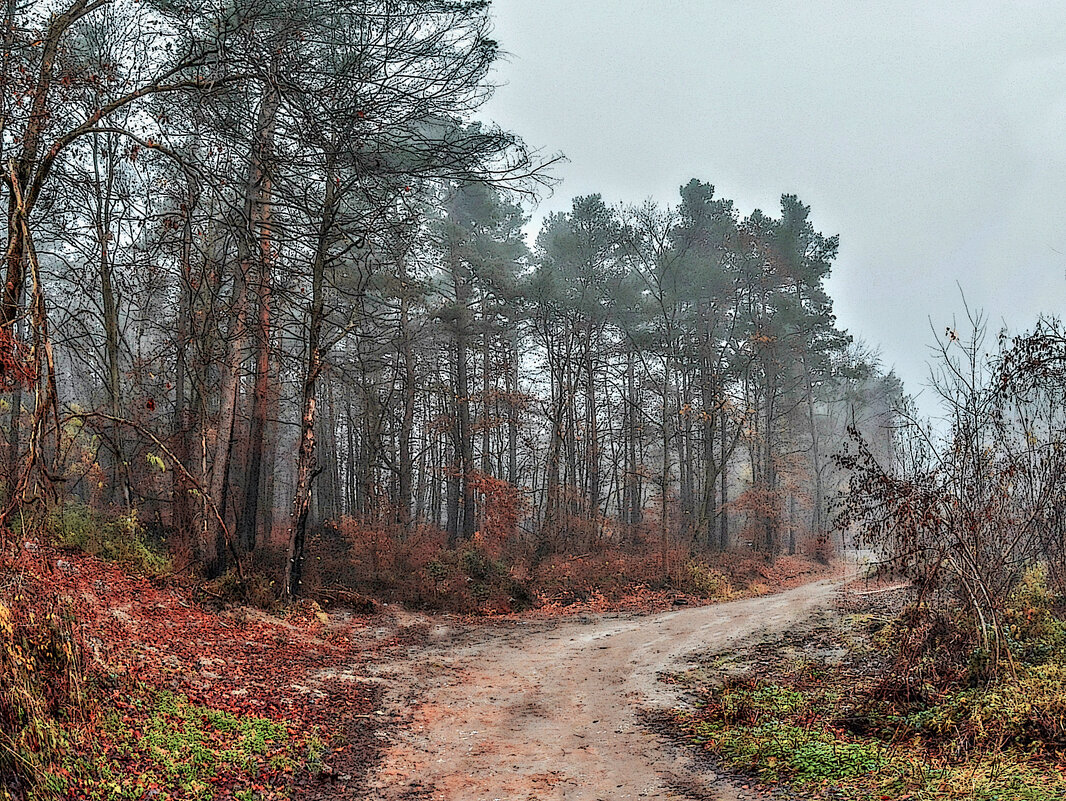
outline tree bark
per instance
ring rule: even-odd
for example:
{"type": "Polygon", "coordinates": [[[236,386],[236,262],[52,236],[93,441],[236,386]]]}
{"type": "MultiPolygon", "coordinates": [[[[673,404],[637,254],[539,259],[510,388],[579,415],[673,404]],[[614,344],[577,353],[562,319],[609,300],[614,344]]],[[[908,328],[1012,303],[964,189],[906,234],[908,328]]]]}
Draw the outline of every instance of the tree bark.
{"type": "Polygon", "coordinates": [[[263,457],[272,393],[270,346],[272,333],[272,294],[271,209],[273,148],[276,117],[280,102],[279,93],[272,87],[267,90],[260,109],[259,124],[253,158],[259,173],[248,235],[258,240],[255,291],[257,302],[257,314],[255,334],[255,372],[248,437],[248,461],[242,512],[238,524],[238,539],[243,552],[250,553],[256,549],[260,519],[260,498],[263,479],[263,457]]]}
{"type": "Polygon", "coordinates": [[[301,390],[300,440],[297,453],[296,480],[288,533],[288,553],[282,587],[285,597],[292,599],[299,591],[302,579],[308,517],[316,459],[315,443],[316,397],[317,382],[323,367],[322,336],[324,321],[324,282],[329,242],[336,202],[335,184],[332,169],[327,169],[324,198],[311,275],[312,293],[308,316],[307,352],[301,390]]]}
{"type": "Polygon", "coordinates": [[[400,355],[403,362],[403,411],[398,439],[398,495],[396,503],[397,522],[406,532],[412,523],[412,499],[414,470],[412,444],[416,399],[416,377],[414,359],[412,326],[410,316],[410,289],[406,254],[401,254],[398,260],[400,284],[400,355]]]}

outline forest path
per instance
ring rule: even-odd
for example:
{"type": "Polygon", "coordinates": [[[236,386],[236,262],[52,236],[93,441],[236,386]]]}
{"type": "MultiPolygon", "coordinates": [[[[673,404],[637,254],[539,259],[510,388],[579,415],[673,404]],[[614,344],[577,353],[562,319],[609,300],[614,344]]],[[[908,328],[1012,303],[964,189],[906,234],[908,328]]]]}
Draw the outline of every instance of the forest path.
{"type": "Polygon", "coordinates": [[[659,672],[684,669],[692,655],[761,633],[784,630],[830,602],[841,582],[827,579],[774,595],[656,614],[593,615],[552,621],[511,622],[453,630],[434,617],[429,643],[414,650],[406,660],[382,665],[381,676],[388,683],[387,710],[411,720],[393,731],[379,767],[371,777],[367,801],[423,800],[428,801],[622,801],[626,799],[691,799],[699,801],[734,801],[757,797],[757,792],[731,788],[703,767],[696,771],[690,756],[640,724],[640,709],[668,708],[679,703],[675,689],[657,680],[659,672]]]}

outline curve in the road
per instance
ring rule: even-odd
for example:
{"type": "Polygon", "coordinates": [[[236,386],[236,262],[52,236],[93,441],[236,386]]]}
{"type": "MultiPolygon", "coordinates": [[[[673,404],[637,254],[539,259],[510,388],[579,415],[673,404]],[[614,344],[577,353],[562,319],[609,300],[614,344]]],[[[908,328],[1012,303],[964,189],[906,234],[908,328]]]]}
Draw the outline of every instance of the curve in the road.
{"type": "Polygon", "coordinates": [[[500,629],[490,627],[441,636],[407,660],[389,667],[385,677],[394,689],[391,705],[410,712],[410,723],[395,734],[374,777],[368,801],[423,799],[438,801],[623,801],[627,799],[733,799],[743,797],[728,787],[695,775],[685,756],[640,725],[638,711],[643,708],[675,705],[677,697],[656,677],[661,671],[678,669],[693,652],[715,649],[757,633],[783,630],[830,601],[838,583],[824,580],[774,595],[647,616],[600,616],[500,629]],[[417,706],[411,709],[410,692],[417,696],[417,706]]]}

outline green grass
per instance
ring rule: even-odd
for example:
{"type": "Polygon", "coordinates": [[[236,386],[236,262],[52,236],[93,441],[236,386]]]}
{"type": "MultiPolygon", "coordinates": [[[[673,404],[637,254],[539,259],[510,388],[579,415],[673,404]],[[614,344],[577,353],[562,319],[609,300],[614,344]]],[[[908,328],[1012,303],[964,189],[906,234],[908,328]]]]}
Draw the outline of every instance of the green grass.
{"type": "MultiPolygon", "coordinates": [[[[674,722],[687,741],[715,755],[726,768],[769,785],[785,785],[805,798],[862,801],[1058,801],[1066,798],[1066,653],[1046,660],[1043,649],[1029,648],[1042,658],[1017,664],[1017,674],[977,687],[947,685],[923,700],[889,702],[877,694],[878,683],[848,669],[817,668],[801,660],[760,668],[760,678],[727,678],[716,688],[704,668],[671,679],[697,693],[694,711],[675,711],[674,722]]],[[[1056,625],[1042,622],[1044,634],[1058,638],[1056,625]]]]}
{"type": "MultiPolygon", "coordinates": [[[[784,784],[810,798],[836,798],[854,801],[907,799],[911,801],[1060,801],[1066,797],[1066,780],[1050,759],[1014,747],[1000,753],[976,752],[956,760],[930,755],[919,738],[895,743],[889,738],[851,736],[833,724],[833,706],[840,697],[822,692],[801,692],[776,684],[764,683],[753,686],[735,686],[709,692],[701,708],[694,712],[675,712],[675,722],[688,741],[717,756],[727,768],[770,785],[784,784]]],[[[905,723],[897,718],[895,732],[905,723]]]]}
{"type": "Polygon", "coordinates": [[[974,646],[970,655],[960,634],[973,626],[960,611],[939,620],[940,641],[929,640],[920,653],[908,645],[906,616],[891,620],[872,612],[829,621],[801,636],[829,651],[848,654],[842,661],[817,661],[785,644],[753,646],[752,651],[668,678],[697,695],[693,711],[675,711],[674,724],[687,740],[715,755],[725,767],[769,785],[786,785],[803,798],[860,801],[1060,801],[1066,798],[1066,621],[1060,613],[1063,601],[1049,590],[1045,572],[1037,566],[1026,573],[1002,613],[1012,658],[991,672],[987,656],[974,646]],[[918,691],[903,692],[903,676],[894,673],[924,662],[924,672],[908,674],[918,691]]]}
{"type": "Polygon", "coordinates": [[[792,725],[770,721],[753,726],[731,725],[697,720],[688,725],[693,741],[722,756],[731,767],[770,782],[788,778],[803,783],[850,779],[878,769],[884,764],[880,750],[863,743],[844,741],[825,732],[806,730],[792,725]]]}
{"type": "Polygon", "coordinates": [[[76,795],[97,801],[119,801],[146,798],[207,801],[219,797],[232,797],[248,801],[279,796],[290,786],[293,773],[303,768],[308,753],[316,746],[305,738],[295,737],[287,724],[255,716],[248,716],[195,704],[174,692],[147,692],[103,716],[87,749],[72,751],[59,768],[49,773],[33,797],[42,800],[76,795]]]}

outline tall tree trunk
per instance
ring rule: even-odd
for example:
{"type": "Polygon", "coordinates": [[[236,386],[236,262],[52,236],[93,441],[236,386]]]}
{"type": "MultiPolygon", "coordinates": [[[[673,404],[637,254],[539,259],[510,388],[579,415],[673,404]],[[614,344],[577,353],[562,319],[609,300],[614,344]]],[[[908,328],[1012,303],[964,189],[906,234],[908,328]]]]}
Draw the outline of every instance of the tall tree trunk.
{"type": "Polygon", "coordinates": [[[327,373],[326,380],[326,407],[324,417],[323,434],[320,438],[322,443],[329,446],[326,451],[328,468],[326,474],[328,490],[327,501],[322,520],[333,520],[340,516],[341,500],[341,485],[339,455],[339,450],[337,446],[337,419],[334,383],[327,373]]]}
{"type": "Polygon", "coordinates": [[[816,418],[813,382],[805,359],[803,359],[804,372],[806,381],[806,393],[809,430],[810,428],[812,465],[814,476],[814,494],[812,506],[812,532],[819,540],[825,536],[824,508],[824,493],[820,447],[816,418]]]}
{"type": "MultiPolygon", "coordinates": [[[[7,442],[8,448],[6,494],[5,505],[9,504],[13,499],[14,488],[18,479],[19,472],[21,445],[21,420],[23,401],[23,389],[21,381],[15,383],[12,391],[7,442]]],[[[22,326],[21,321],[16,321],[14,328],[14,335],[19,340],[22,335],[22,326]]]]}
{"type": "Polygon", "coordinates": [[[454,388],[450,394],[447,403],[450,420],[450,431],[447,443],[446,516],[449,547],[454,547],[460,538],[461,515],[460,503],[462,479],[462,451],[459,416],[460,401],[458,395],[457,361],[453,358],[449,359],[450,387],[454,388]]]}
{"type": "Polygon", "coordinates": [[[716,455],[718,410],[719,402],[717,388],[718,382],[711,372],[709,357],[705,356],[703,360],[703,374],[701,384],[703,414],[702,419],[703,424],[704,468],[703,495],[700,511],[701,528],[705,544],[712,547],[715,543],[715,531],[720,510],[716,506],[717,483],[719,467],[719,461],[716,455]]]}
{"type": "Polygon", "coordinates": [[[481,304],[482,326],[482,359],[481,414],[481,440],[480,471],[487,475],[492,473],[490,462],[491,448],[490,439],[493,426],[490,415],[491,377],[490,371],[491,357],[491,333],[489,329],[486,299],[483,294],[481,304]]]}
{"type": "MultiPolygon", "coordinates": [[[[587,399],[586,444],[587,448],[588,476],[587,480],[589,496],[589,519],[598,521],[600,509],[602,489],[601,485],[600,448],[596,402],[595,379],[594,372],[590,363],[587,378],[587,399]]],[[[597,523],[597,532],[601,524],[597,523]]]]}
{"type": "Polygon", "coordinates": [[[565,396],[566,428],[563,442],[565,453],[565,471],[563,483],[565,490],[565,507],[570,516],[578,512],[578,502],[577,491],[579,490],[578,461],[577,447],[578,443],[576,398],[577,392],[577,380],[572,347],[568,349],[565,365],[566,387],[565,396]]]}
{"type": "Polygon", "coordinates": [[[693,430],[691,410],[691,392],[692,378],[687,374],[683,378],[683,392],[678,401],[678,408],[680,433],[679,442],[679,453],[683,448],[683,455],[678,459],[681,472],[681,505],[684,527],[688,533],[692,534],[696,491],[695,480],[697,464],[696,449],[693,444],[693,430]]]}
{"type": "Polygon", "coordinates": [[[664,363],[661,428],[662,428],[661,479],[660,495],[661,505],[660,535],[661,539],[661,556],[663,575],[668,575],[669,569],[668,557],[669,535],[669,491],[671,483],[672,466],[670,456],[670,444],[673,432],[672,421],[671,390],[671,366],[668,358],[664,363]]]}
{"type": "Polygon", "coordinates": [[[518,369],[519,355],[517,343],[517,336],[513,336],[510,345],[508,371],[508,479],[511,484],[517,486],[519,482],[518,471],[518,428],[519,424],[518,411],[518,369]]]}
{"type": "Polygon", "coordinates": [[[775,435],[776,369],[768,377],[765,395],[765,412],[763,437],[764,453],[762,460],[763,474],[763,485],[765,493],[765,504],[764,515],[766,531],[766,551],[772,559],[776,556],[779,548],[779,517],[781,511],[778,507],[777,489],[778,485],[777,457],[775,435]]]}
{"type": "Polygon", "coordinates": [[[726,423],[728,417],[723,403],[719,413],[720,463],[719,483],[720,481],[719,518],[720,527],[719,538],[719,544],[720,550],[725,551],[730,548],[729,524],[728,462],[730,455],[730,450],[727,444],[726,423]]]}
{"type": "MultiPolygon", "coordinates": [[[[228,328],[219,386],[219,410],[214,459],[212,465],[210,492],[222,516],[226,518],[235,427],[245,352],[249,337],[248,314],[248,294],[254,258],[252,243],[256,241],[256,222],[260,214],[258,210],[268,179],[264,159],[277,106],[268,93],[260,102],[255,139],[252,144],[248,179],[245,190],[243,212],[240,222],[242,229],[237,237],[238,251],[233,280],[230,309],[230,324],[228,328]]],[[[218,575],[226,569],[226,548],[234,548],[234,543],[223,543],[221,526],[215,526],[215,532],[206,561],[208,575],[218,575]]]]}
{"type": "Polygon", "coordinates": [[[456,352],[457,364],[457,445],[459,450],[462,493],[462,506],[461,537],[465,540],[471,539],[476,529],[476,517],[475,502],[471,475],[473,471],[473,442],[470,419],[469,384],[465,334],[461,333],[457,337],[456,352]]]}
{"type": "Polygon", "coordinates": [[[626,381],[627,389],[627,452],[626,495],[628,502],[625,521],[632,525],[639,524],[642,520],[642,504],[640,484],[639,440],[640,434],[639,414],[640,410],[635,375],[635,355],[631,350],[627,355],[626,381]]]}
{"type": "MultiPolygon", "coordinates": [[[[188,195],[182,206],[182,237],[180,261],[180,281],[176,339],[175,392],[174,426],[175,436],[175,457],[191,472],[193,416],[190,403],[189,350],[192,339],[192,254],[193,232],[192,216],[198,200],[198,188],[195,177],[187,175],[188,195]]],[[[179,537],[194,542],[195,519],[191,503],[193,488],[183,470],[172,470],[174,522],[179,537]]]]}
{"type": "Polygon", "coordinates": [[[454,548],[459,538],[467,540],[472,538],[476,528],[476,513],[473,486],[471,479],[474,468],[473,439],[471,428],[469,366],[468,361],[469,348],[468,341],[471,327],[470,292],[469,274],[454,244],[449,251],[449,261],[455,301],[454,361],[455,367],[455,410],[453,433],[459,485],[456,489],[461,492],[462,512],[460,521],[450,520],[449,531],[450,544],[454,548]]]}
{"type": "Polygon", "coordinates": [[[398,495],[396,505],[397,522],[405,530],[409,529],[412,521],[413,454],[412,447],[416,399],[416,378],[413,345],[413,334],[410,316],[410,292],[406,254],[402,254],[398,261],[401,291],[400,306],[400,354],[403,364],[403,411],[398,441],[398,495]]]}
{"type": "Polygon", "coordinates": [[[561,512],[561,465],[565,395],[565,380],[554,349],[549,345],[547,353],[552,396],[550,406],[549,424],[550,432],[545,467],[545,509],[544,518],[540,527],[540,542],[538,546],[538,557],[545,555],[547,546],[546,535],[553,537],[560,522],[561,512]]]}
{"type": "Polygon", "coordinates": [[[263,459],[272,392],[270,347],[272,332],[272,298],[271,205],[272,183],[271,175],[276,117],[280,101],[279,92],[271,86],[266,92],[259,111],[259,128],[253,158],[259,172],[248,237],[258,241],[254,289],[257,300],[255,338],[255,379],[253,387],[247,446],[248,460],[242,510],[238,524],[237,533],[241,550],[248,554],[257,547],[260,499],[263,477],[263,459]]]}
{"type": "Polygon", "coordinates": [[[105,169],[101,168],[99,140],[102,134],[94,134],[92,139],[93,189],[95,208],[94,224],[97,242],[101,303],[105,341],[106,388],[108,393],[109,412],[113,419],[109,427],[108,437],[110,449],[110,490],[112,502],[119,501],[127,511],[131,505],[130,478],[123,445],[124,435],[121,424],[116,421],[124,416],[120,361],[120,327],[118,303],[114,286],[114,269],[109,246],[112,238],[112,213],[114,201],[114,171],[109,134],[106,154],[109,158],[105,169]]]}
{"type": "Polygon", "coordinates": [[[793,556],[796,552],[797,544],[796,538],[795,507],[795,493],[790,491],[789,496],[789,527],[788,554],[793,556]]]}
{"type": "Polygon", "coordinates": [[[283,594],[290,599],[298,593],[302,580],[308,517],[316,459],[315,443],[316,397],[317,382],[323,367],[322,334],[324,322],[324,283],[330,235],[337,200],[332,169],[327,169],[321,219],[312,266],[312,292],[308,318],[308,333],[306,359],[301,388],[300,438],[297,454],[295,485],[288,535],[288,554],[283,581],[283,594]]]}
{"type": "Polygon", "coordinates": [[[347,456],[346,460],[345,481],[346,514],[353,517],[357,515],[356,496],[356,476],[355,465],[356,461],[355,426],[353,415],[350,389],[345,387],[345,417],[347,456]]]}

